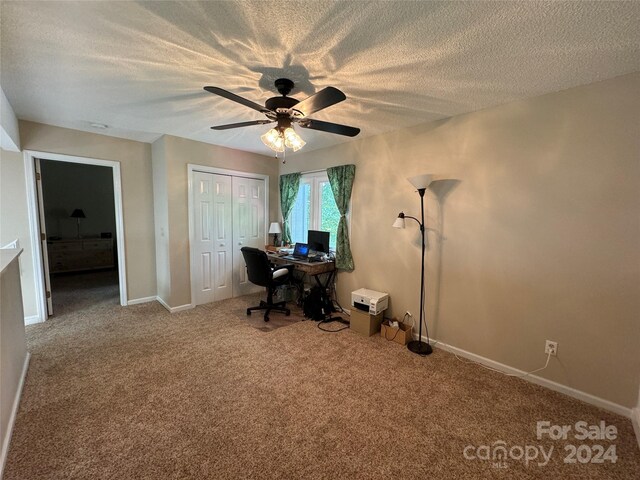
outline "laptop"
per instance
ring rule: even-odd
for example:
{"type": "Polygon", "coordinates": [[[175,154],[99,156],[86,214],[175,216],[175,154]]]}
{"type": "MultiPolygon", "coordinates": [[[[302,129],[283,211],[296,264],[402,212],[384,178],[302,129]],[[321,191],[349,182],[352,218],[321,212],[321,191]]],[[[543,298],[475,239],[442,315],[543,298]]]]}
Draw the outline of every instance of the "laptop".
{"type": "Polygon", "coordinates": [[[291,260],[307,260],[308,255],[309,251],[309,247],[308,244],[302,243],[297,242],[294,247],[294,251],[293,251],[292,255],[287,255],[281,258],[291,260]]]}

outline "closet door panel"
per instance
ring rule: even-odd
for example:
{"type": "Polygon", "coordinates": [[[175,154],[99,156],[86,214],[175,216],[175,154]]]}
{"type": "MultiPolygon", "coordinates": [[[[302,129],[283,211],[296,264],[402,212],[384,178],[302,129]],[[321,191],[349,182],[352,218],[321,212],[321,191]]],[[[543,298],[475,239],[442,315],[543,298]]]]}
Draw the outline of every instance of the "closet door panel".
{"type": "Polygon", "coordinates": [[[264,249],[265,241],[265,184],[263,180],[200,172],[193,172],[194,240],[192,247],[194,253],[193,270],[195,290],[195,301],[197,305],[228,298],[262,291],[262,287],[251,284],[248,280],[245,264],[240,249],[245,246],[264,249]]]}
{"type": "Polygon", "coordinates": [[[195,282],[196,287],[195,301],[197,305],[232,297],[232,265],[229,261],[232,250],[231,228],[232,223],[231,194],[231,177],[199,172],[194,172],[194,208],[195,226],[193,250],[196,259],[195,282]]]}
{"type": "Polygon", "coordinates": [[[232,270],[233,266],[229,260],[232,256],[233,249],[232,226],[232,181],[230,176],[222,175],[214,175],[214,192],[215,212],[212,222],[215,225],[214,230],[214,267],[213,269],[215,277],[215,301],[233,297],[233,289],[232,282],[233,274],[232,270]]]}
{"type": "Polygon", "coordinates": [[[213,254],[213,233],[211,227],[211,219],[213,198],[212,191],[212,179],[210,175],[196,172],[193,178],[194,186],[193,190],[194,220],[194,239],[193,250],[195,269],[194,273],[196,289],[195,296],[195,304],[201,304],[213,301],[214,297],[211,259],[213,254]]]}
{"type": "Polygon", "coordinates": [[[245,264],[240,249],[245,246],[263,249],[265,244],[265,210],[264,206],[265,198],[265,189],[263,180],[240,177],[233,177],[233,185],[234,253],[234,277],[233,286],[234,296],[238,296],[261,291],[262,287],[255,286],[248,281],[245,264]]]}

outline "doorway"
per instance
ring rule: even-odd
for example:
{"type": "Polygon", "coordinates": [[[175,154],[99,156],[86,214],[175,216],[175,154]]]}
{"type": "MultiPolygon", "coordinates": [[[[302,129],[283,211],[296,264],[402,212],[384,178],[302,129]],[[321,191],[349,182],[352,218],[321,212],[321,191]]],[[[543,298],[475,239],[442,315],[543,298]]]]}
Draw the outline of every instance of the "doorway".
{"type": "Polygon", "coordinates": [[[41,152],[26,151],[25,156],[25,166],[30,228],[33,248],[34,270],[39,320],[44,321],[52,314],[69,312],[97,302],[113,302],[127,305],[122,202],[119,162],[109,161],[41,152]]]}
{"type": "Polygon", "coordinates": [[[248,280],[241,247],[265,248],[268,205],[268,176],[189,165],[189,205],[192,305],[198,305],[257,292],[263,288],[251,284],[248,280]]]}

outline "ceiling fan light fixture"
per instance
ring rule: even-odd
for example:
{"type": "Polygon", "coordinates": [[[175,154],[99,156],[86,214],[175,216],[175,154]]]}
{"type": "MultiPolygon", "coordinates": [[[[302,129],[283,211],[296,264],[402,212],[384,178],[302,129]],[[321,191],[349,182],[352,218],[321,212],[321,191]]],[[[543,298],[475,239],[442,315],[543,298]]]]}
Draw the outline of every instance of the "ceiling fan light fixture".
{"type": "Polygon", "coordinates": [[[275,80],[275,86],[281,96],[267,99],[264,106],[230,92],[219,87],[205,85],[204,90],[257,111],[265,115],[268,120],[255,120],[222,125],[212,126],[212,130],[225,130],[277,122],[277,126],[261,136],[263,143],[272,150],[276,152],[285,152],[285,148],[289,148],[296,152],[307,144],[293,129],[292,123],[297,122],[300,127],[335,134],[353,137],[361,133],[359,128],[311,119],[309,115],[346,100],[346,95],[335,87],[328,86],[301,101],[288,96],[294,87],[294,82],[285,78],[275,80]]]}
{"type": "Polygon", "coordinates": [[[274,146],[273,150],[281,153],[285,151],[285,143],[283,138],[282,137],[278,137],[274,142],[274,146]]]}
{"type": "Polygon", "coordinates": [[[302,148],[306,143],[295,131],[292,127],[289,127],[284,130],[283,134],[284,138],[285,146],[292,149],[295,152],[302,148]]]}
{"type": "Polygon", "coordinates": [[[273,128],[260,137],[265,145],[271,149],[276,152],[284,152],[284,140],[277,129],[273,128]]]}

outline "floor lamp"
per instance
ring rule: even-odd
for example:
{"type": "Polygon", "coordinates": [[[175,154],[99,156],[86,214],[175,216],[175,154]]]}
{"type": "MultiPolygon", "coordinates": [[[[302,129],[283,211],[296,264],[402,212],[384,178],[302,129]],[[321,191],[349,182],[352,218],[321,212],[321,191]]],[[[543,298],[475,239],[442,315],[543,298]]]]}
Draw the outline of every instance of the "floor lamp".
{"type": "Polygon", "coordinates": [[[432,348],[429,343],[428,328],[427,331],[427,342],[422,342],[422,334],[423,316],[425,301],[424,295],[425,289],[425,230],[424,207],[424,197],[426,189],[432,180],[432,176],[428,174],[412,177],[407,180],[417,189],[421,202],[421,221],[414,217],[408,216],[401,211],[393,225],[396,228],[405,228],[405,218],[409,218],[414,220],[418,223],[421,232],[422,250],[421,284],[420,295],[420,313],[419,336],[418,340],[413,340],[408,343],[407,347],[410,351],[420,355],[428,355],[432,353],[432,348]]]}

